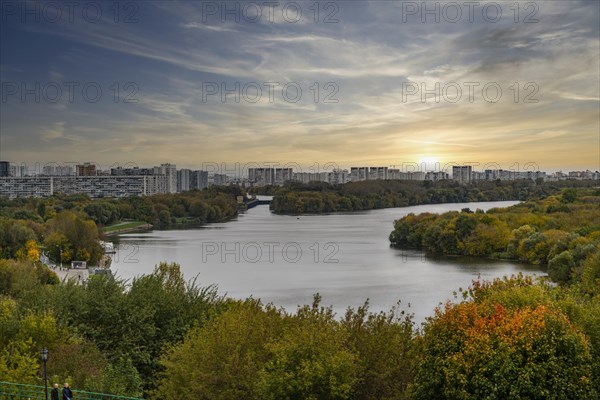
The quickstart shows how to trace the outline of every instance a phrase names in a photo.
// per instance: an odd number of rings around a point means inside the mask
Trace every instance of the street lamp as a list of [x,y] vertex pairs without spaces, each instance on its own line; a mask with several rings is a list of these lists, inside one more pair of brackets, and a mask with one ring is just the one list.
[[48,400],[48,393],[47,380],[47,376],[46,363],[48,359],[48,350],[44,347],[41,351],[41,357],[43,362],[44,370],[44,377],[45,395],[45,399]]
[[62,270],[62,260],[63,256],[62,247],[58,245],[54,246],[59,250],[60,260],[60,264],[59,269]]

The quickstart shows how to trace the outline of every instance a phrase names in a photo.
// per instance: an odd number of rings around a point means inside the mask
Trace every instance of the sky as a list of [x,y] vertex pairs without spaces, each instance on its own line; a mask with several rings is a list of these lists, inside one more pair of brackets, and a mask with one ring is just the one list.
[[199,168],[206,163],[257,165],[295,165],[308,170],[325,170],[334,167],[423,165],[430,170],[454,164],[471,164],[476,169],[550,170],[600,170],[600,1],[471,2],[343,1],[294,2],[280,1],[235,2],[171,1],[113,2],[86,1],[20,2],[2,0],[0,27],[0,159],[18,164],[95,162],[101,167],[120,165],[150,166],[168,162],[187,168]]

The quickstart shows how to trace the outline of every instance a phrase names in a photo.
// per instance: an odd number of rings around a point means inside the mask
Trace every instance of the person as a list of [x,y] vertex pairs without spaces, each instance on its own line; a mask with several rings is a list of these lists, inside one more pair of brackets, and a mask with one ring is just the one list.
[[59,397],[59,385],[56,383],[55,383],[53,388],[51,391],[51,400],[60,400]]
[[63,400],[72,400],[72,397],[73,395],[68,383],[65,383],[64,386],[63,391],[62,389]]

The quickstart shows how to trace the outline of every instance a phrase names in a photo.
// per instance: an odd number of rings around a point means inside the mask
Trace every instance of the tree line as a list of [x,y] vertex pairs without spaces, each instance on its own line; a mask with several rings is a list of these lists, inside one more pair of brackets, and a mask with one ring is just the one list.
[[313,214],[355,211],[429,204],[467,202],[538,199],[559,192],[564,187],[590,187],[594,185],[594,181],[569,181],[547,182],[526,180],[506,181],[483,181],[467,184],[462,184],[449,180],[433,182],[426,181],[373,180],[334,185],[322,182],[313,182],[306,184],[295,182],[286,182],[283,187],[273,187],[253,188],[252,193],[273,195],[271,210],[278,214]]
[[390,236],[391,243],[399,247],[421,249],[437,254],[500,258],[526,262],[533,264],[545,266],[551,279],[560,283],[583,282],[586,286],[594,287],[600,275],[600,190],[568,188],[558,195],[550,196],[542,200],[531,200],[508,208],[492,209],[487,211],[464,209],[460,212],[448,212],[441,214],[424,213],[419,215],[411,214],[396,221]]
[[241,195],[241,189],[234,187],[213,187],[200,191],[192,191],[176,194],[165,194],[143,197],[132,197],[120,199],[103,199],[93,200],[84,195],[57,195],[47,198],[0,199],[0,258],[36,261],[43,247],[55,262],[62,261],[69,264],[72,260],[85,261],[92,265],[96,265],[104,253],[98,242],[103,233],[103,227],[125,220],[144,221],[158,228],[172,227],[182,223],[195,224],[226,221],[236,216],[238,211],[236,196]]

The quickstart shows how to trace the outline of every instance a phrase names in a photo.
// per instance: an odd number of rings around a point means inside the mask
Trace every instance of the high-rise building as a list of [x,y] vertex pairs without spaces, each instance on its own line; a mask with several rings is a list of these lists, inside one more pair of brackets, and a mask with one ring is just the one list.
[[154,167],[154,173],[157,175],[165,175],[167,178],[167,193],[177,193],[177,172],[175,164],[165,163],[167,164],[162,164],[158,167]]
[[0,177],[6,177],[10,176],[10,162],[6,161],[0,161]]
[[360,181],[364,181],[369,179],[369,167],[351,167],[350,173],[351,177],[350,176],[351,181],[355,182]]
[[177,192],[189,191],[190,189],[190,183],[191,175],[192,171],[189,169],[182,169],[177,171]]
[[388,178],[388,167],[370,167],[369,175],[368,179],[371,180],[387,180]]
[[20,165],[10,164],[9,175],[11,177],[23,177],[27,176],[28,173],[26,165]]
[[49,176],[69,176],[73,175],[73,167],[69,165],[46,164],[42,168],[42,175]]
[[78,165],[76,167],[76,175],[79,176],[95,176],[96,174],[96,165],[92,164],[88,162],[84,162],[86,163]]
[[221,186],[226,185],[228,181],[228,178],[226,174],[214,174],[213,177],[212,181],[214,185]]
[[282,185],[287,181],[292,180],[293,177],[293,173],[292,168],[276,168],[275,171],[275,175],[274,184],[278,185]]
[[334,185],[347,183],[350,179],[350,176],[347,170],[343,170],[335,169],[332,172],[328,173],[328,181],[329,183]]
[[275,168],[249,168],[248,170],[250,183],[254,186],[260,186],[273,185],[275,182]]
[[453,180],[457,181],[464,184],[472,181],[472,166],[453,166],[452,169],[452,176]]
[[190,175],[190,190],[200,190],[204,189],[208,187],[208,171],[196,170],[198,171],[192,171]]

